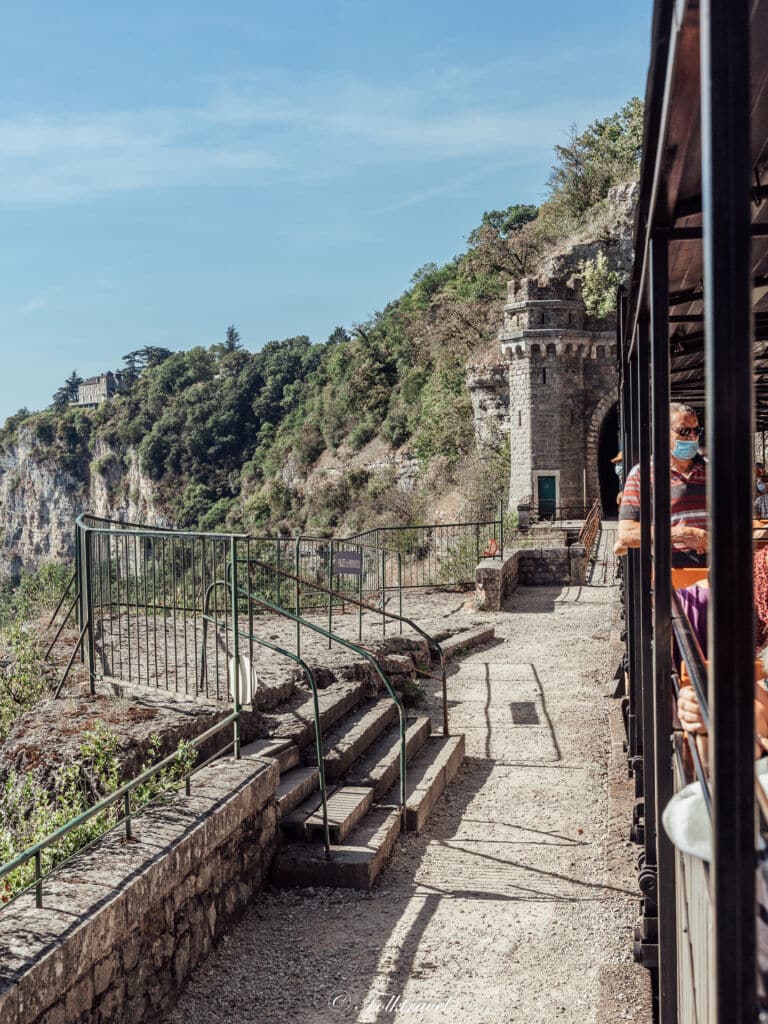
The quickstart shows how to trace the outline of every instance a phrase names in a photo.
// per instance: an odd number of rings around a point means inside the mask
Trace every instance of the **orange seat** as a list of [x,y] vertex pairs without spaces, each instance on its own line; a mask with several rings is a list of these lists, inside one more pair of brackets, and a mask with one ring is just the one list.
[[675,568],[671,569],[672,589],[678,590],[692,585],[708,578],[708,567],[699,567],[697,568]]
[[[762,660],[757,659],[754,663],[754,676],[755,682],[760,682],[766,676],[766,672],[763,666]],[[690,678],[685,661],[681,663],[680,679],[681,685],[692,685]],[[709,664],[705,661],[705,667]]]

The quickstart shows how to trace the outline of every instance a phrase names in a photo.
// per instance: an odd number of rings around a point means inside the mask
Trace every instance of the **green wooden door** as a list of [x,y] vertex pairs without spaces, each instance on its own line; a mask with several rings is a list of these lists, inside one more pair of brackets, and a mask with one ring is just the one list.
[[553,476],[539,476],[537,479],[537,504],[540,517],[554,518],[556,514],[556,478]]

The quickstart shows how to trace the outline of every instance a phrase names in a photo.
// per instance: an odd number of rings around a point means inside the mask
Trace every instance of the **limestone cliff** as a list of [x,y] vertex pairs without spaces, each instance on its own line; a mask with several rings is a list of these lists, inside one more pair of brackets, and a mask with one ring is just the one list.
[[46,560],[63,560],[73,556],[74,519],[85,510],[101,516],[158,525],[169,525],[160,507],[153,485],[140,471],[137,457],[131,449],[124,455],[111,450],[100,438],[96,440],[93,460],[88,468],[87,479],[82,479],[62,467],[36,439],[32,431],[22,426],[13,443],[7,445],[0,456],[0,578],[17,578],[21,571],[31,572]]

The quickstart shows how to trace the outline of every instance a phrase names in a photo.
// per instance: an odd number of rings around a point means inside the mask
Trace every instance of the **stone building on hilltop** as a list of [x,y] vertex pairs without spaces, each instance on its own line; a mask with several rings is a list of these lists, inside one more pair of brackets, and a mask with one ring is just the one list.
[[78,385],[78,396],[76,401],[71,404],[83,407],[93,407],[113,397],[117,389],[118,381],[115,375],[110,371],[88,378]]
[[618,482],[611,460],[618,450],[618,382],[615,329],[609,322],[594,320],[586,315],[579,278],[542,280],[534,277],[510,281],[499,339],[503,361],[490,367],[470,368],[468,381],[475,411],[476,434],[479,442],[494,443],[510,438],[510,507],[531,499],[543,515],[589,506],[599,496],[607,516],[615,513]]

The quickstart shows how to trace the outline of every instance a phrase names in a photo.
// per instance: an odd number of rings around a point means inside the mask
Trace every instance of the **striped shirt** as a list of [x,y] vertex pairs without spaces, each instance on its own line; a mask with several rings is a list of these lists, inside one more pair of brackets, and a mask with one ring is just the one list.
[[[678,524],[708,530],[706,499],[706,464],[700,456],[695,456],[687,475],[670,463],[670,526]],[[619,512],[619,520],[640,521],[640,478],[639,465],[635,465],[630,471],[626,479]],[[673,547],[677,550],[685,550],[684,543],[673,541]]]

